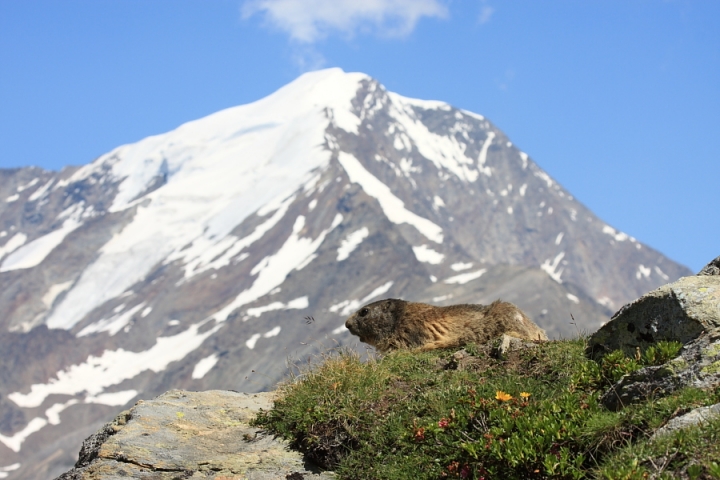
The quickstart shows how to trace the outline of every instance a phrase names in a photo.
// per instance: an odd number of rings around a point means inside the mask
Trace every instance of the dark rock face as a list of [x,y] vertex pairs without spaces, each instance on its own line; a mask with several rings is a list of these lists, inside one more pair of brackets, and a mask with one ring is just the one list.
[[100,427],[122,407],[174,388],[193,390],[224,389],[249,392],[269,390],[288,373],[288,363],[306,362],[330,346],[358,344],[342,327],[347,316],[362,303],[389,297],[441,305],[491,302],[499,298],[516,304],[553,338],[595,331],[617,307],[690,271],[597,218],[484,117],[442,103],[410,99],[391,93],[367,76],[330,70],[308,74],[260,102],[223,111],[169,132],[120,147],[83,166],[52,173],[35,168],[0,171],[0,346],[0,467],[21,464],[7,478],[48,479],[73,465],[81,440]]
[[56,480],[81,480],[119,478],[175,479],[180,478],[241,478],[267,480],[286,478],[329,479],[335,477],[305,464],[300,453],[289,451],[285,442],[263,434],[248,424],[260,408],[267,409],[272,406],[272,393],[246,394],[222,391],[190,392],[174,390],[149,401],[141,401],[84,441],[78,461],[73,469],[60,475]]

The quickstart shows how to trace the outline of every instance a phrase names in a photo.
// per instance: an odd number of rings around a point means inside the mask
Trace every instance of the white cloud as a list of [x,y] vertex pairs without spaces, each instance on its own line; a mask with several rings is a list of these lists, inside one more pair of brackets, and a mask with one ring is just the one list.
[[303,43],[313,43],[333,32],[351,36],[358,32],[373,32],[385,36],[403,36],[411,33],[420,18],[425,17],[445,18],[448,14],[446,6],[439,0],[247,0],[242,6],[242,14],[245,19],[258,13],[263,14],[269,24],[288,33],[293,40]]
[[483,5],[481,8],[479,18],[478,16],[478,21],[480,24],[484,24],[490,21],[492,15],[495,11],[496,10],[492,7],[488,5]]

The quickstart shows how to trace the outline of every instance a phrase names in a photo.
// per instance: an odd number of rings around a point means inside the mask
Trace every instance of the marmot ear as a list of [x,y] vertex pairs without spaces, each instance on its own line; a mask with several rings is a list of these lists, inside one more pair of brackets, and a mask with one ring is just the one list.
[[393,300],[389,299],[384,302],[383,303],[382,307],[384,311],[387,311],[391,309],[392,305],[392,301]]

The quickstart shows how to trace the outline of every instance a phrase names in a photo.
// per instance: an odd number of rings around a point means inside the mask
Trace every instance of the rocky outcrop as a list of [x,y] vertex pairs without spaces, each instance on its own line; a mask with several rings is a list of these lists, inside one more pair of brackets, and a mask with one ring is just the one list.
[[712,388],[720,384],[720,256],[711,262],[696,276],[684,277],[675,282],[652,291],[620,309],[607,324],[589,338],[588,354],[597,358],[609,352],[620,349],[630,356],[660,341],[676,341],[683,344],[680,355],[663,365],[647,367],[625,376],[602,397],[602,401],[609,409],[616,410],[627,404],[638,402],[653,396],[661,396],[683,387]]
[[712,388],[720,384],[720,338],[711,339],[709,335],[704,335],[683,347],[679,356],[660,366],[653,366],[644,368],[623,377],[601,397],[601,402],[608,408],[613,411],[621,409],[625,405],[639,402],[652,397],[661,397],[681,388],[689,386],[699,388]]
[[87,480],[100,478],[179,479],[189,478],[228,479],[330,479],[334,476],[305,464],[300,453],[289,451],[283,441],[263,434],[248,424],[260,408],[267,409],[272,405],[272,392],[248,394],[225,391],[195,392],[172,390],[152,400],[141,401],[84,441],[75,468],[61,475],[57,480]]
[[620,309],[609,322],[592,335],[589,341],[589,349],[594,356],[619,349],[633,355],[638,347],[642,350],[659,341],[678,341],[686,345],[704,333],[713,338],[720,336],[720,275],[699,275],[698,276],[684,277],[675,282],[652,291]]

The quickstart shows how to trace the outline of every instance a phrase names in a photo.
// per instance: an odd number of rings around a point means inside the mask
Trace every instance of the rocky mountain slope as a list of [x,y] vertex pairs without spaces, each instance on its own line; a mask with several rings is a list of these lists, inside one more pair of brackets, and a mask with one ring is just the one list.
[[620,305],[655,287],[691,272],[597,218],[484,117],[440,102],[411,99],[389,92],[369,76],[332,69],[307,74],[260,101],[220,112],[134,144],[121,146],[85,166],[54,172],[33,168],[0,171],[0,455],[0,478],[47,478],[70,468],[81,441],[126,404],[176,388],[202,390],[218,388],[249,392],[268,390],[287,373],[287,362],[305,362],[312,354],[337,344],[358,345],[343,327],[345,317],[364,302],[388,296],[435,303],[487,303],[499,297],[516,303],[554,337],[596,330]]

